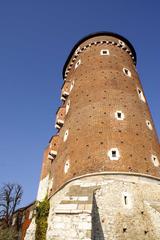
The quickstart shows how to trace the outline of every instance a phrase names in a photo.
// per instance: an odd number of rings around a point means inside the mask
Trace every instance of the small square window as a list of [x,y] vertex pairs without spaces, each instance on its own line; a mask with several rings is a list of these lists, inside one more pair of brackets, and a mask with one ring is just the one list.
[[107,49],[103,49],[100,51],[100,55],[109,55],[109,50]]
[[117,114],[118,118],[121,118],[121,114],[122,115],[119,111]]
[[124,120],[125,116],[123,112],[121,111],[116,111],[115,114],[115,118],[118,120]]
[[108,156],[110,160],[119,160],[120,156],[119,150],[117,148],[113,148],[108,151]]

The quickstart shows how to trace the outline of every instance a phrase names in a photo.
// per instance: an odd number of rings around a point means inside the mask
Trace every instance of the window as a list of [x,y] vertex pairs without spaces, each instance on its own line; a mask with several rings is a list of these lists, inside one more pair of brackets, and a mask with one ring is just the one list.
[[100,51],[100,55],[109,55],[110,54],[108,49],[103,49]]
[[149,129],[152,130],[153,129],[150,121],[148,120],[146,120],[146,124]]
[[114,159],[117,155],[116,151],[114,150],[112,150],[112,156]]
[[66,105],[66,115],[68,113],[70,106],[70,101],[69,99]]
[[111,160],[119,160],[120,156],[119,151],[117,148],[113,148],[108,151],[108,156],[110,159]]
[[70,86],[70,92],[71,92],[74,86],[74,82],[73,80]]
[[115,114],[115,118],[118,120],[124,120],[125,117],[123,112],[121,111],[116,111]]
[[80,59],[76,62],[75,66],[75,70],[81,63],[81,60]]
[[63,141],[65,142],[67,139],[69,134],[69,130],[66,130],[64,134]]
[[138,87],[137,89],[137,92],[139,97],[141,101],[146,102],[145,98],[143,94],[142,89],[141,91]]
[[133,202],[131,194],[127,192],[122,192],[122,203],[124,207],[124,208],[131,209],[133,206]]
[[130,70],[126,69],[128,68],[123,68],[123,72],[126,76],[131,77],[131,73]]
[[159,165],[159,161],[156,155],[152,155],[151,158],[152,161],[155,167],[158,167]]
[[70,167],[70,163],[69,160],[67,160],[64,167],[64,173],[66,174],[68,171]]
[[56,157],[57,153],[57,151],[53,150],[52,149],[49,153],[51,156]]

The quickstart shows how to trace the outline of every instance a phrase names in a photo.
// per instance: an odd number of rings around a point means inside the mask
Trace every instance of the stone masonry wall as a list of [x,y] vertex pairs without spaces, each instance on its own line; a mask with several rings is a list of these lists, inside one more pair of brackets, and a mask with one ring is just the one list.
[[155,240],[160,239],[160,182],[156,180],[144,177],[123,175],[99,175],[86,177],[72,181],[53,196],[50,200],[50,211],[48,219],[48,223],[47,240],[91,240],[126,240]]

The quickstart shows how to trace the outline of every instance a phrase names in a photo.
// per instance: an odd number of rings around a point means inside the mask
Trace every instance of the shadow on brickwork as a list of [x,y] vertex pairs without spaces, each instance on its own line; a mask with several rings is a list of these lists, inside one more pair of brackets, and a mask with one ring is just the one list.
[[93,194],[93,198],[92,211],[92,234],[91,239],[94,240],[105,240],[102,227],[101,225],[99,213],[98,208],[96,201],[95,194]]

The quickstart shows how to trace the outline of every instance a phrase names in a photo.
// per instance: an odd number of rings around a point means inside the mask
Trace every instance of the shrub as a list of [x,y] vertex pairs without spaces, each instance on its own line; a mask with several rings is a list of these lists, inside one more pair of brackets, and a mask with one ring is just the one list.
[[49,212],[49,202],[47,198],[45,198],[41,203],[40,201],[36,209],[36,227],[35,240],[46,240],[46,233],[48,225],[47,220]]

